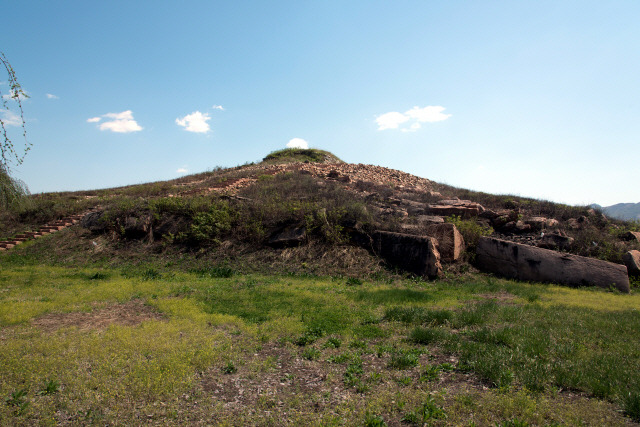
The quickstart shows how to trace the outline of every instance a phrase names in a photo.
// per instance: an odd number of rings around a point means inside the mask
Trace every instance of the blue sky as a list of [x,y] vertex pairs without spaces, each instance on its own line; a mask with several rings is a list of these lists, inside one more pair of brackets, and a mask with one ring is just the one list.
[[[640,1],[625,1],[249,1],[160,1],[58,2],[24,0],[3,4],[3,36],[0,46],[30,97],[23,102],[28,139],[33,145],[23,164],[12,170],[34,192],[94,189],[176,178],[184,174],[256,161],[299,137],[312,147],[329,150],[347,162],[375,164],[397,169],[440,182],[487,192],[516,194],[574,204],[640,202],[640,24]],[[17,128],[12,128],[16,143],[21,138]]]

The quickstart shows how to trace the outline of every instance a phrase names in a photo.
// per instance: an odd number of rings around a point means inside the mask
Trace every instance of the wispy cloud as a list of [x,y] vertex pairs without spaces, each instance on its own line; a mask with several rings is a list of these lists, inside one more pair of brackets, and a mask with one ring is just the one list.
[[212,109],[224,111],[225,110],[223,106],[219,105],[214,105],[213,104]]
[[[403,113],[397,112],[391,112],[385,113],[376,117],[376,121],[378,125],[378,130],[395,129],[399,128],[405,132],[415,131],[421,128],[422,124],[442,121],[451,117],[451,114],[444,114],[445,107],[439,106],[432,106],[420,107],[416,106]],[[409,125],[408,128],[405,124]]]
[[49,99],[59,99],[59,97],[53,94],[51,94],[47,93],[46,96]]
[[210,127],[207,122],[210,118],[209,114],[196,111],[181,118],[177,118],[175,121],[178,126],[184,127],[186,131],[198,133],[206,133],[210,131]]
[[188,173],[188,169],[186,168],[178,168],[176,171],[176,173],[180,174],[184,174]]
[[2,120],[5,126],[22,126],[23,122],[21,117],[18,115],[10,111],[4,110],[0,110],[0,114],[2,115]]
[[310,146],[308,146],[308,142],[301,138],[292,138],[286,145],[287,148],[299,148],[306,149]]
[[139,131],[143,129],[135,120],[131,110],[127,110],[119,113],[108,113],[101,116],[87,119],[87,122],[92,123],[99,123],[103,118],[106,120],[97,127],[102,131],[107,130],[118,133],[127,133]]

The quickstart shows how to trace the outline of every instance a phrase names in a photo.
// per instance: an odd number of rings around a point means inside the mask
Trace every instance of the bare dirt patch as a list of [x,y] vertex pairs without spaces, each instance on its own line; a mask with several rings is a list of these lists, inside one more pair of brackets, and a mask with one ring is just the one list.
[[135,326],[147,320],[158,319],[162,319],[163,315],[155,311],[152,307],[145,305],[142,300],[134,300],[121,304],[116,304],[88,312],[54,313],[45,315],[33,320],[32,324],[45,330],[54,330],[66,327],[76,327],[82,330],[102,330],[113,324],[128,326]]
[[517,296],[505,291],[501,291],[494,293],[476,294],[477,297],[488,300],[492,300],[497,303],[502,303],[504,304],[513,303]]

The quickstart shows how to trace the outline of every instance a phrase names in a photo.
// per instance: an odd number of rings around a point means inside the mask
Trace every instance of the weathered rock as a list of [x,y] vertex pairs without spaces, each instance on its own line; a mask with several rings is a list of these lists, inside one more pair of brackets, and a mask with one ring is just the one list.
[[623,261],[627,268],[629,276],[640,277],[640,251],[636,250],[631,250],[623,255]]
[[623,240],[640,242],[640,232],[637,232],[629,231],[620,236]]
[[539,241],[538,240],[537,246],[541,248],[552,249],[566,249],[570,247],[574,241],[574,239],[570,237],[563,235],[559,233],[545,233]]
[[423,203],[407,199],[403,199],[400,201],[401,205],[405,207],[409,215],[418,215],[424,213],[424,212],[426,205]]
[[519,211],[515,210],[501,210],[496,212],[494,217],[490,218],[492,226],[497,230],[503,231],[504,227],[508,228],[507,224],[512,223],[516,223],[519,219]]
[[418,230],[422,229],[421,225],[416,224],[412,224],[402,223],[403,224],[399,224],[400,231],[403,233],[410,234],[418,234]]
[[520,234],[529,232],[533,229],[529,224],[525,224],[523,221],[520,220],[516,221],[512,221],[505,224],[499,229],[502,231],[508,233]]
[[306,241],[306,227],[299,227],[289,227],[282,229],[278,230],[271,235],[267,243],[270,246],[279,248],[286,247],[298,246]]
[[133,239],[138,239],[146,237],[152,238],[152,220],[151,215],[144,215],[140,217],[129,216],[124,219],[124,223],[122,227],[125,237]]
[[438,250],[443,261],[452,262],[458,260],[464,251],[464,240],[462,235],[454,224],[450,223],[444,223],[440,224],[434,224],[427,227],[426,231],[427,235],[436,238],[438,243]]
[[484,211],[484,207],[477,203],[466,200],[441,200],[434,204],[429,204],[425,206],[424,213],[427,214],[441,216],[448,216],[455,215],[465,219],[475,217]]
[[94,233],[102,233],[106,231],[108,226],[107,226],[106,222],[102,220],[105,211],[96,211],[89,213],[82,218],[80,225]]
[[595,286],[605,288],[614,287],[623,292],[630,292],[626,266],[595,259],[578,256],[492,238],[482,237],[478,242],[476,262],[479,269],[506,277],[526,281],[548,282],[576,286]]
[[445,223],[444,218],[436,216],[424,215],[418,215],[417,218],[418,223],[423,224],[436,224]]
[[580,216],[579,218],[572,218],[568,219],[566,223],[568,228],[574,229],[576,230],[584,228],[589,222],[588,218],[584,216]]
[[487,219],[492,220],[501,215],[494,211],[489,209],[485,209],[480,215],[479,213],[479,217]]
[[544,230],[550,228],[556,228],[559,226],[559,222],[557,220],[544,217],[532,217],[525,220],[524,221],[525,224],[530,225],[533,231],[539,231]]
[[437,241],[433,237],[421,236],[416,236],[405,234],[382,231],[375,231],[372,236],[372,246],[375,253],[386,261],[391,265],[412,273],[431,278],[435,278],[442,274],[442,267],[440,261],[440,255],[437,249]]

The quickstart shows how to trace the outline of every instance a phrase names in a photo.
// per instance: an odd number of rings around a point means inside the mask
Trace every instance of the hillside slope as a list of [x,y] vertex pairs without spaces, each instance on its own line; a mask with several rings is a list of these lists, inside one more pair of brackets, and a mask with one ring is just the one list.
[[617,204],[601,208],[604,213],[609,216],[618,219],[632,221],[636,221],[640,220],[640,203],[620,203]]
[[33,245],[29,251],[55,261],[95,262],[106,259],[123,262],[150,257],[192,257],[192,262],[232,264],[243,269],[361,275],[378,274],[382,267],[395,268],[399,264],[380,259],[371,239],[380,231],[416,236],[438,236],[437,249],[441,254],[444,270],[467,271],[475,257],[475,247],[480,237],[490,236],[513,242],[621,263],[625,252],[639,248],[638,240],[623,239],[637,225],[606,218],[597,210],[508,195],[494,195],[450,187],[400,171],[372,165],[344,163],[330,153],[317,150],[290,149],[270,154],[260,163],[210,171],[173,180],[102,190],[35,195],[0,216],[2,238],[7,240],[57,219],[91,210],[73,234]]

